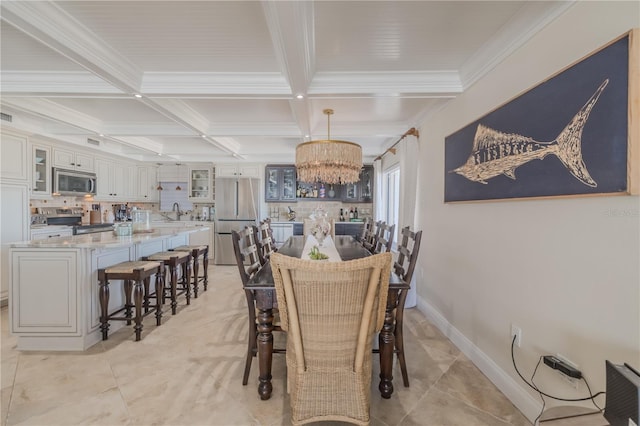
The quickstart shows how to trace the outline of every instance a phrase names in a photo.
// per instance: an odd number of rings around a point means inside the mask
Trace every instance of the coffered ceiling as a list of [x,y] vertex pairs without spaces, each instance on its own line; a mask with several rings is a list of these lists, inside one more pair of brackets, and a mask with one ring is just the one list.
[[297,143],[327,137],[327,118],[321,110],[332,107],[331,138],[353,141],[362,145],[365,161],[371,161],[432,112],[463,91],[570,6],[571,2],[539,1],[87,1],[1,1],[1,110],[13,117],[10,125],[50,138],[90,147],[87,138],[101,142],[97,149],[148,161],[208,161],[293,162]]

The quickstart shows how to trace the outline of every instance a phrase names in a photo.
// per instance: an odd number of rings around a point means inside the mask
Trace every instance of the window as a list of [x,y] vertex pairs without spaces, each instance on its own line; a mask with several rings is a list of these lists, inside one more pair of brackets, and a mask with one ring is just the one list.
[[400,197],[400,169],[398,164],[383,172],[383,190],[382,197],[384,205],[382,219],[388,224],[396,224],[393,247],[396,247],[398,232],[398,228]]

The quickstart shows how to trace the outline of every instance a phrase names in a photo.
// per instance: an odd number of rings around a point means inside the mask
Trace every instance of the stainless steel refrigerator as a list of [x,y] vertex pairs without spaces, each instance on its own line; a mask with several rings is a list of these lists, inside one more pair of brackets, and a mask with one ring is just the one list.
[[257,224],[259,205],[259,179],[239,178],[215,178],[215,204],[216,208],[215,225],[215,251],[214,260],[215,264],[236,264],[231,235],[232,230],[238,231],[249,225]]

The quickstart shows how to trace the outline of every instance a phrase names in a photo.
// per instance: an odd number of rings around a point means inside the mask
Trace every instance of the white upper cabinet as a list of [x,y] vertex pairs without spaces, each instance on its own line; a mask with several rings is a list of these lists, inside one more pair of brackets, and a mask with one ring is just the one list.
[[28,141],[27,137],[20,135],[6,132],[2,132],[0,146],[0,177],[3,179],[8,179],[25,181],[28,180]]
[[81,171],[90,172],[95,172],[94,157],[88,154],[76,152],[69,150],[57,148],[54,148],[53,153],[53,166],[61,168]]
[[130,165],[124,165],[117,161],[113,161],[100,158],[96,160],[97,190],[96,199],[109,200],[125,201],[131,198],[132,191],[138,188],[131,189],[132,183],[130,180]]
[[260,166],[256,164],[217,164],[216,167],[216,177],[227,177],[250,178],[260,178]]
[[137,201],[148,202],[157,202],[159,199],[159,194],[157,189],[158,183],[158,167],[154,166],[138,166],[137,171],[138,181],[137,179],[138,191],[136,197]]

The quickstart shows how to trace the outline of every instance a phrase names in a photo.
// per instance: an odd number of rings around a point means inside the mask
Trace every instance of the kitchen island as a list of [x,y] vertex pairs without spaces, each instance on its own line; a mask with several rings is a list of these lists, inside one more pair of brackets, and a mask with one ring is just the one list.
[[[183,227],[157,229],[153,232],[136,234],[129,236],[117,236],[109,232],[10,243],[10,274],[9,307],[10,330],[17,338],[17,350],[40,350],[83,351],[101,340],[97,271],[121,262],[137,260],[144,256],[188,244],[204,232],[210,232],[207,226]],[[124,306],[123,286],[114,281],[110,287],[109,312]],[[112,323],[111,333],[125,325],[122,321]]]

